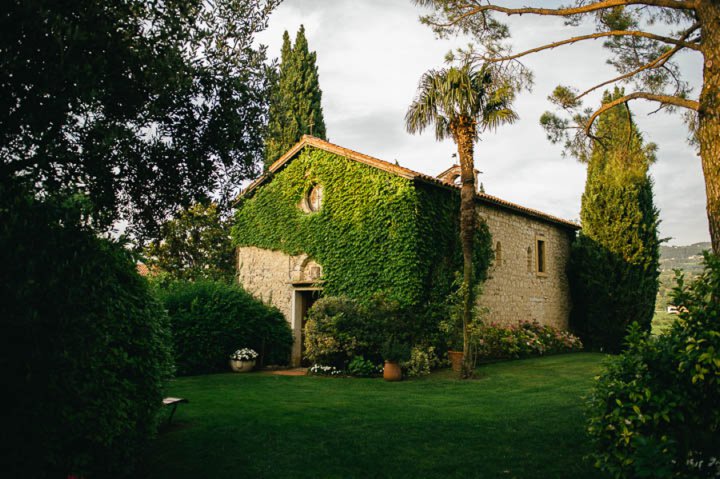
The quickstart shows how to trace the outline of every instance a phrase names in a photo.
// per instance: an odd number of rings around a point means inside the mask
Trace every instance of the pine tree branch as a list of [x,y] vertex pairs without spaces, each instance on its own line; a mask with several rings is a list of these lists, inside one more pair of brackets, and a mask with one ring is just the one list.
[[[693,10],[697,8],[698,0],[602,0],[590,4],[577,7],[555,8],[541,8],[527,7],[517,8],[503,7],[491,4],[485,5],[477,5],[451,21],[445,24],[432,23],[440,27],[449,27],[470,16],[491,11],[502,13],[510,16],[528,14],[548,16],[569,16],[585,14],[605,9],[622,6],[640,5],[651,6],[683,10]],[[432,2],[424,1],[420,0],[415,2],[424,5]]]
[[[630,36],[647,38],[658,41],[675,45],[683,48],[687,48],[698,51],[700,50],[699,44],[692,42],[686,42],[683,38],[678,39],[657,35],[642,31],[618,30],[603,32],[598,32],[591,34],[574,37],[544,45],[512,55],[501,57],[493,57],[481,56],[482,60],[489,63],[499,62],[517,59],[531,54],[565,45],[572,44],[586,40],[620,36]],[[695,24],[693,30],[699,28],[699,24]]]
[[591,132],[591,128],[597,117],[606,111],[620,104],[626,103],[632,100],[641,99],[658,102],[664,105],[669,105],[681,107],[692,110],[698,111],[700,106],[698,101],[692,100],[670,95],[660,95],[647,92],[635,92],[626,95],[605,104],[591,115],[585,126],[585,133],[592,137]]
[[675,53],[682,49],[682,47],[674,47],[674,48],[666,52],[652,61],[632,71],[603,82],[588,89],[575,97],[575,100],[578,100],[592,92],[607,85],[630,78],[643,71],[662,67]]
[[[683,48],[681,45],[676,45],[675,47],[659,56],[654,60],[632,71],[609,80],[596,85],[583,92],[574,98],[577,100],[598,89],[607,85],[630,78],[646,70],[659,68],[664,66],[670,58]],[[680,38],[681,41],[683,41],[696,30],[700,28],[700,24],[696,23],[686,30]]]

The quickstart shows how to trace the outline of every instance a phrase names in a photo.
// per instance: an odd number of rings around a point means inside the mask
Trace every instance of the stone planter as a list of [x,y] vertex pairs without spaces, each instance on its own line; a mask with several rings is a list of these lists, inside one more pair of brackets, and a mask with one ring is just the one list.
[[256,360],[243,361],[245,360],[235,360],[231,359],[229,362],[231,369],[235,372],[248,372],[252,370],[256,364]]
[[390,361],[385,361],[383,372],[383,376],[384,380],[389,381],[400,381],[402,378],[402,372],[399,363]]
[[464,357],[464,353],[461,351],[448,351],[448,356],[451,363],[452,370],[456,372],[461,372]]

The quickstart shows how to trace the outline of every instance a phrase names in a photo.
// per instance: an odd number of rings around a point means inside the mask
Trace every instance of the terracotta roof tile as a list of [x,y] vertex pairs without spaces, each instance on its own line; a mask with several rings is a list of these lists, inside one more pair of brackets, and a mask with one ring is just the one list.
[[[270,166],[267,172],[254,181],[242,192],[240,196],[248,196],[258,187],[270,179],[272,174],[280,170],[306,146],[310,146],[357,161],[405,178],[451,189],[459,190],[460,186],[425,174],[354,151],[308,135],[304,135],[301,140]],[[553,223],[575,230],[581,227],[576,223],[507,201],[497,197],[483,193],[477,193],[475,198],[482,203],[489,204]]]

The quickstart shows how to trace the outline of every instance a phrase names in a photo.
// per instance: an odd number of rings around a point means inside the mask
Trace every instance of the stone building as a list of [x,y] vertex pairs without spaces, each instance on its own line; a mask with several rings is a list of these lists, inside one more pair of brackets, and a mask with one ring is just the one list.
[[[439,226],[452,230],[457,223],[448,223],[433,206],[449,199],[459,206],[459,167],[453,166],[435,178],[309,136],[305,137],[272,165],[267,173],[248,186],[243,193],[240,206],[244,223],[238,228],[237,279],[248,292],[280,309],[292,327],[295,339],[292,362],[299,365],[302,355],[302,329],[306,311],[324,290],[351,295],[364,287],[390,291],[413,302],[448,287],[441,279],[448,263],[445,259],[457,256],[457,230],[438,235]],[[476,197],[476,212],[489,227],[494,257],[478,303],[489,309],[488,321],[511,325],[520,320],[534,320],[563,329],[567,328],[570,305],[569,290],[565,271],[571,242],[580,227],[574,223],[479,192]],[[343,263],[327,250],[318,236],[327,235],[328,241],[339,243],[347,237],[358,237],[368,219],[348,218],[349,214],[341,209],[368,201],[367,211],[377,211],[381,216],[390,210],[395,217],[387,220],[388,235],[368,235],[367,253]],[[355,268],[356,274],[341,285],[332,283],[341,281],[340,267]],[[393,271],[386,265],[400,255],[407,271]],[[410,238],[408,247],[401,249],[395,244],[400,236]],[[383,193],[388,196],[391,207],[381,209]],[[342,202],[331,203],[333,194],[343,195]],[[339,172],[328,178],[327,171]]]

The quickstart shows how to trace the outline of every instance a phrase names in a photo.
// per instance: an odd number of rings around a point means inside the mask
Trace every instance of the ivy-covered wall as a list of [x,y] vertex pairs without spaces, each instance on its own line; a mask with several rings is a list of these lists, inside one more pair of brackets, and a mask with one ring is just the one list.
[[[239,206],[232,234],[237,246],[248,246],[281,251],[289,255],[306,253],[323,266],[324,295],[346,295],[362,300],[380,291],[406,305],[421,305],[430,302],[442,301],[450,290],[455,272],[461,270],[462,260],[459,241],[459,196],[457,192],[415,182],[322,150],[307,147],[271,180],[256,190],[254,195],[243,200]],[[485,224],[479,228],[476,246],[476,266],[480,279],[484,279],[491,256],[491,239]],[[315,183],[323,186],[323,203],[319,211],[307,214],[298,206]]]

